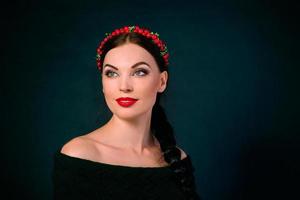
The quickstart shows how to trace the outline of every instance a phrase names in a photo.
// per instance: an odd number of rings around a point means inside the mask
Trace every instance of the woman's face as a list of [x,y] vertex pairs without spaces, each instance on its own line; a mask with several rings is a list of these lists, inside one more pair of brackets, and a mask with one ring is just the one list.
[[[161,92],[165,91],[168,75],[166,71],[161,73],[157,65],[153,56],[145,49],[135,44],[127,43],[112,49],[107,53],[104,59],[103,66],[102,79],[103,91],[105,98],[107,104],[112,113],[120,118],[130,120],[151,112],[156,99],[157,92]],[[120,99],[119,98],[128,97],[138,100],[136,101],[131,101],[127,99]]]

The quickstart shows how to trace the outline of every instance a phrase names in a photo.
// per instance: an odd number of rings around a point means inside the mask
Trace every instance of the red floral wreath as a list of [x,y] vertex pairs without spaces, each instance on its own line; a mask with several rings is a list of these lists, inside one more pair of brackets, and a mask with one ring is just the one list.
[[147,29],[140,28],[139,26],[126,26],[124,27],[119,29],[115,29],[112,33],[107,33],[105,34],[106,36],[102,42],[99,45],[97,49],[96,60],[98,69],[101,70],[101,64],[102,66],[101,59],[101,55],[103,54],[103,50],[102,49],[106,42],[115,36],[125,33],[133,32],[138,33],[146,37],[151,39],[159,48],[160,50],[160,54],[163,58],[165,62],[165,64],[167,67],[169,63],[168,61],[169,55],[168,50],[166,45],[163,41],[159,39],[159,34],[157,33],[151,32]]

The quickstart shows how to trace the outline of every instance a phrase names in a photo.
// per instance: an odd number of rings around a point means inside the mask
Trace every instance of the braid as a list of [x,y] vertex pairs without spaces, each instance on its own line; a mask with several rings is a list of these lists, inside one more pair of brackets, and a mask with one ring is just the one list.
[[191,162],[190,162],[188,166],[182,165],[180,164],[181,156],[181,152],[176,146],[176,141],[171,124],[168,121],[165,112],[163,108],[159,103],[160,93],[158,93],[156,101],[153,107],[152,113],[151,124],[151,130],[152,132],[159,142],[162,150],[165,161],[170,164],[171,168],[174,172],[179,183],[186,197],[186,200],[199,200],[200,198],[196,193],[196,189],[195,182],[193,174],[194,169]]

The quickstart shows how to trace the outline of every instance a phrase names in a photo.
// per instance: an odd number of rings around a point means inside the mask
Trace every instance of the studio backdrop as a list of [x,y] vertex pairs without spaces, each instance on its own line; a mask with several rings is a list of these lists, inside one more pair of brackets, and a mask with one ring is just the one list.
[[296,161],[299,153],[299,61],[295,56],[299,45],[296,7],[289,2],[263,1],[146,1],[22,1],[11,3],[3,7],[1,24],[4,35],[1,45],[3,49],[1,62],[2,80],[1,88],[2,116],[2,160],[4,188],[11,199],[52,199],[52,187],[51,176],[54,152],[70,139],[89,132],[101,126],[110,118],[111,114],[106,106],[102,92],[101,78],[95,62],[96,50],[105,33],[126,25],[138,25],[158,32],[162,40],[166,41],[170,53],[169,80],[168,87],[162,98],[162,104],[174,129],[177,142],[191,157],[194,165],[197,190],[204,200],[263,199],[271,199],[278,196],[284,199],[295,199],[296,185],[292,184],[299,166]]

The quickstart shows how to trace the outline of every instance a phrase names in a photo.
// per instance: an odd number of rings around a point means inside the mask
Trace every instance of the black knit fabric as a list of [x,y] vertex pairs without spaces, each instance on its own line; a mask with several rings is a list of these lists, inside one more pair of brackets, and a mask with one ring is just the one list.
[[[54,192],[53,190],[54,199],[73,199],[88,200],[92,199],[103,200],[164,200],[168,199],[177,200],[184,200],[184,196],[174,173],[169,166],[161,167],[136,167],[116,165],[91,161],[84,159],[72,157],[57,151],[54,155],[54,164],[52,173]],[[180,165],[187,165],[190,174],[194,170],[191,163],[190,157],[189,155],[180,161]]]

